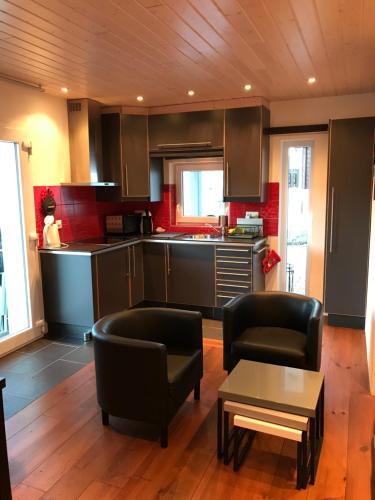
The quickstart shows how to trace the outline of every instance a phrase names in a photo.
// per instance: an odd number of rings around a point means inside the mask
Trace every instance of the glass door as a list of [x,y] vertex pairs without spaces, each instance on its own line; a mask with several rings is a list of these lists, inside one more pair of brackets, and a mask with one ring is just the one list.
[[308,256],[311,227],[310,201],[312,154],[313,146],[312,141],[296,142],[284,142],[283,159],[283,200],[284,210],[283,247],[282,252],[284,256],[284,291],[302,294],[307,294],[308,268]]
[[19,143],[0,141],[0,337],[17,334],[31,327],[30,312],[30,303],[25,238],[24,217],[19,149]]

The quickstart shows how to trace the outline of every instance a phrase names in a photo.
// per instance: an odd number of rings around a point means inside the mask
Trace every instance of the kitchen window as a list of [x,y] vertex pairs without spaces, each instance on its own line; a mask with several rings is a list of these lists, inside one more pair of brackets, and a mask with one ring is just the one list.
[[181,160],[174,161],[176,181],[176,223],[203,223],[216,224],[218,220],[218,216],[225,213],[223,198],[223,162],[222,158],[199,158],[201,159]]

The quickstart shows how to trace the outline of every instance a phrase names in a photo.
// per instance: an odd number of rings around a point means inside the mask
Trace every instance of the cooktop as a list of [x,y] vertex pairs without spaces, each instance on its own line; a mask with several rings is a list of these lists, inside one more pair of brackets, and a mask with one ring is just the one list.
[[107,245],[119,243],[126,241],[132,240],[138,236],[134,235],[112,235],[110,236],[102,236],[94,237],[82,240],[75,242],[78,244],[86,244],[90,245],[92,244]]

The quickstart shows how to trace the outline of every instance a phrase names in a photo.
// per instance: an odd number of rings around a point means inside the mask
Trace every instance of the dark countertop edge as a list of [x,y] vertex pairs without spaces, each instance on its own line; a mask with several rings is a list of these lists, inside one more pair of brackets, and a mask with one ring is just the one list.
[[39,253],[48,254],[85,255],[87,256],[105,253],[118,249],[127,247],[131,245],[138,244],[143,242],[183,244],[193,244],[216,245],[242,246],[249,247],[259,247],[267,241],[267,237],[261,237],[254,240],[237,239],[229,238],[227,237],[221,240],[216,239],[200,240],[186,239],[183,237],[170,238],[142,236],[140,236],[125,242],[114,243],[109,245],[101,245],[68,243],[68,247],[51,249],[45,248],[39,248]]

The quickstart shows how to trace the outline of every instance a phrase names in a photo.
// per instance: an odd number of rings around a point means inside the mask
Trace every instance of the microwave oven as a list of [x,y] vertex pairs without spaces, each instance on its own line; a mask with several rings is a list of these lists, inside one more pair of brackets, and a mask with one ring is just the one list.
[[105,217],[105,226],[106,234],[112,234],[131,235],[140,233],[140,223],[141,219],[139,214],[124,214],[122,215],[109,215]]

